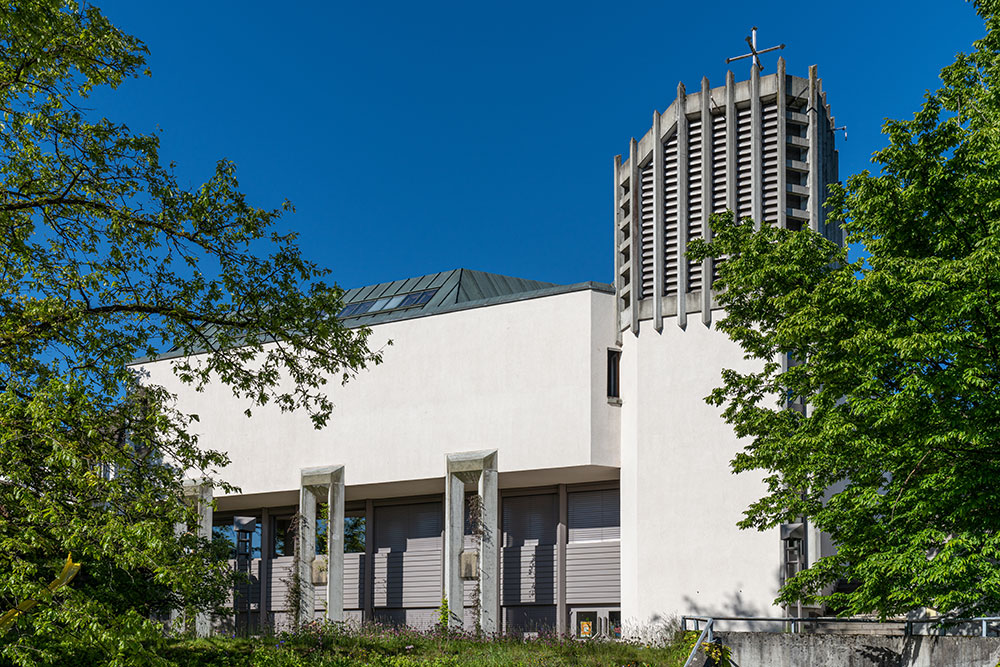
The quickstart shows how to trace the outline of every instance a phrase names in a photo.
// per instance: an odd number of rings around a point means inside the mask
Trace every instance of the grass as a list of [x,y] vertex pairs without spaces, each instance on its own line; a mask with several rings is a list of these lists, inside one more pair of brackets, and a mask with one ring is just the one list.
[[298,631],[253,638],[218,637],[199,640],[175,640],[163,656],[171,662],[182,667],[362,667],[538,667],[579,665],[586,667],[681,667],[693,643],[692,637],[671,631],[662,646],[649,646],[627,641],[578,641],[551,636],[528,640],[512,636],[485,638],[463,633],[421,632],[412,629],[375,625],[354,626],[339,624],[322,624],[317,622],[305,626]]

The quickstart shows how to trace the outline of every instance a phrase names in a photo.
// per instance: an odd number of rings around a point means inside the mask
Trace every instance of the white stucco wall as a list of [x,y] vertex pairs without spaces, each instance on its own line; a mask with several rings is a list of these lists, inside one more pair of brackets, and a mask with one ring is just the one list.
[[180,384],[170,371],[168,359],[144,365],[151,382],[164,385],[179,395],[181,410],[200,415],[197,428],[202,446],[227,451],[233,462],[221,475],[247,494],[297,490],[301,467],[344,463],[347,486],[443,477],[446,452],[499,449],[499,472],[582,466],[618,466],[618,408],[608,405],[605,396],[606,349],[613,344],[613,295],[583,289],[568,293],[376,325],[369,343],[374,350],[393,340],[384,350],[384,364],[364,371],[344,388],[335,380],[329,386],[336,409],[327,427],[316,431],[304,414],[282,414],[275,406],[254,407],[252,419],[244,416],[245,403],[235,400],[227,387],[215,383],[199,394]]
[[642,321],[638,337],[627,331],[623,335],[622,374],[622,618],[640,624],[658,616],[690,614],[741,615],[776,615],[780,610],[772,606],[779,582],[780,542],[777,529],[763,533],[739,530],[735,525],[742,517],[742,511],[765,491],[759,474],[732,475],[728,464],[741,445],[716,409],[702,400],[719,384],[722,367],[748,371],[756,364],[742,359],[742,351],[717,330],[705,327],[698,318],[690,318],[686,330],[679,329],[674,318],[665,318],[662,334],[655,331],[651,321]]

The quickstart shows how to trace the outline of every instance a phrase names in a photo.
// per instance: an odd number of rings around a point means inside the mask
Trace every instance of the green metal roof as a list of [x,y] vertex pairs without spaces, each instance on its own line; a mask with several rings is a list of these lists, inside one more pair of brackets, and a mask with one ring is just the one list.
[[[349,328],[416,318],[445,312],[470,309],[585,290],[614,294],[613,285],[596,282],[587,282],[565,285],[525,279],[466,269],[455,270],[351,289],[346,292],[343,300],[345,305],[339,316]],[[180,356],[180,351],[175,348],[156,356],[156,360]],[[134,364],[144,363],[152,359],[140,358],[130,362]],[[210,335],[211,327],[207,327],[206,335]]]
[[551,283],[465,269],[455,270],[351,289],[344,296],[345,307],[339,317],[350,326],[368,325],[423,316],[444,311],[538,296],[567,287]]

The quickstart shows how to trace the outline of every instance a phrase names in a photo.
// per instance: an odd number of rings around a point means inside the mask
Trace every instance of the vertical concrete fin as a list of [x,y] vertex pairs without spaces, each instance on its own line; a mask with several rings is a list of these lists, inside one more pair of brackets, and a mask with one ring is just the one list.
[[616,344],[620,347],[622,343],[621,322],[621,302],[623,282],[622,275],[621,247],[624,240],[621,228],[622,218],[620,198],[622,193],[620,182],[621,154],[614,156],[613,167],[613,202],[614,206],[613,217],[614,228],[613,232],[614,246],[614,259],[615,311],[614,324]]
[[374,621],[374,585],[375,539],[374,535],[375,517],[374,501],[368,498],[365,505],[365,526],[366,532],[364,562],[363,607],[363,620],[367,622]]
[[300,490],[299,511],[299,524],[296,528],[298,537],[296,544],[298,550],[297,557],[298,567],[297,576],[299,591],[299,613],[298,617],[300,622],[309,622],[313,620],[315,613],[315,592],[312,575],[313,565],[315,559],[316,521],[316,497],[307,486],[302,486]]
[[[182,491],[185,502],[194,507],[197,514],[197,533],[200,537],[211,541],[214,510],[213,503],[214,492],[212,481],[206,478],[186,479],[182,485]],[[196,637],[208,637],[211,633],[211,621],[209,615],[204,612],[197,612],[193,619],[193,629]],[[178,612],[171,612],[171,627],[183,617]],[[180,524],[174,529],[179,532],[186,531],[187,527]]]
[[786,107],[787,97],[786,88],[787,84],[785,60],[779,56],[777,64],[777,114],[778,118],[777,139],[777,159],[778,197],[777,226],[782,229],[787,228],[787,166],[786,161],[787,145],[787,114]]
[[344,496],[345,487],[343,466],[340,466],[338,471],[333,473],[327,489],[327,504],[328,508],[327,525],[327,552],[328,574],[326,609],[326,620],[339,622],[344,620],[344,591],[343,587],[344,575]]
[[[712,233],[709,222],[713,212],[712,185],[715,166],[712,148],[712,130],[710,88],[709,79],[703,76],[701,84],[701,120],[702,144],[701,148],[702,172],[702,237],[707,241],[712,239]],[[701,302],[702,322],[707,326],[711,321],[711,290],[712,262],[711,258],[706,258],[702,264],[702,281]]]
[[683,83],[678,83],[676,107],[677,137],[677,186],[678,190],[676,219],[678,240],[676,261],[677,271],[677,289],[676,302],[677,326],[683,329],[687,326],[686,295],[688,284],[686,253],[689,213],[689,196],[688,192],[689,176],[689,135],[686,111],[686,91]]
[[460,560],[464,537],[464,481],[449,471],[445,479],[445,494],[444,585],[443,598],[447,600],[450,615],[448,623],[450,627],[463,627],[464,602],[464,588],[460,570]]
[[557,531],[557,554],[556,601],[557,605],[556,614],[556,632],[560,635],[568,635],[568,614],[566,585],[567,581],[566,574],[568,534],[568,501],[567,488],[565,484],[559,484],[558,489],[558,507],[559,515]]
[[629,158],[631,171],[630,178],[630,238],[631,242],[630,297],[631,330],[633,334],[637,336],[639,332],[639,314],[638,291],[641,287],[641,273],[642,269],[640,235],[641,231],[639,216],[641,194],[638,147],[635,137],[630,139],[630,154]]
[[498,473],[496,465],[496,453],[490,462],[486,463],[480,476],[478,491],[481,502],[481,520],[483,532],[479,558],[479,602],[480,612],[479,625],[482,631],[488,635],[494,635],[501,630],[501,614],[499,601],[500,587],[500,575],[499,560],[500,538],[498,486]]
[[760,229],[763,219],[763,188],[762,165],[763,150],[762,133],[762,114],[760,94],[760,68],[758,64],[754,63],[751,68],[751,91],[750,95],[751,109],[751,163],[752,213],[755,229]]
[[735,78],[731,69],[726,76],[726,169],[727,207],[736,218],[737,214],[737,125],[735,101]]
[[653,201],[654,211],[654,239],[653,243],[654,261],[653,301],[654,321],[654,326],[657,332],[661,332],[663,316],[661,297],[664,293],[665,253],[665,192],[664,147],[661,135],[661,115],[658,111],[654,111],[653,120],[653,163],[654,185]]
[[818,232],[820,224],[821,188],[820,166],[819,129],[817,66],[812,64],[809,68],[808,101],[808,172],[809,194],[808,208],[810,229]]

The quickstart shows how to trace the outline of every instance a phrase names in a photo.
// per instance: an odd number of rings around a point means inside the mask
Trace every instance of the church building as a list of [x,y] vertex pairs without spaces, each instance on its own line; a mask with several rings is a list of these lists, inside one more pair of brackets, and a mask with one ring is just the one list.
[[[339,316],[349,325],[371,327],[370,347],[383,350],[384,363],[328,388],[336,410],[325,429],[315,430],[307,416],[265,405],[248,418],[225,386],[211,384],[199,394],[173,377],[170,354],[141,365],[149,380],[176,392],[180,410],[201,416],[196,426],[203,446],[227,452],[233,462],[220,475],[241,493],[221,496],[194,479],[188,486],[203,518],[202,530],[237,544],[236,566],[249,572],[251,582],[233,593],[237,624],[282,626],[297,618],[376,620],[426,627],[436,622],[445,599],[454,625],[489,632],[553,629],[580,637],[616,636],[673,614],[783,615],[773,602],[783,578],[830,552],[830,544],[807,524],[756,532],[736,528],[744,509],[765,492],[759,475],[730,473],[729,462],[742,446],[716,408],[704,402],[726,368],[746,372],[760,366],[712,325],[721,315],[711,285],[716,266],[686,258],[687,242],[709,234],[708,216],[729,210],[765,225],[815,230],[840,243],[840,228],[827,225],[823,206],[828,184],[838,181],[833,118],[814,65],[805,78],[787,74],[781,59],[774,73],[763,75],[755,63],[750,79],[712,87],[707,78],[691,93],[682,85],[666,111],[653,113],[651,129],[614,160],[614,283],[553,284],[462,269],[351,289]],[[199,620],[199,632],[208,632],[210,619]]]

